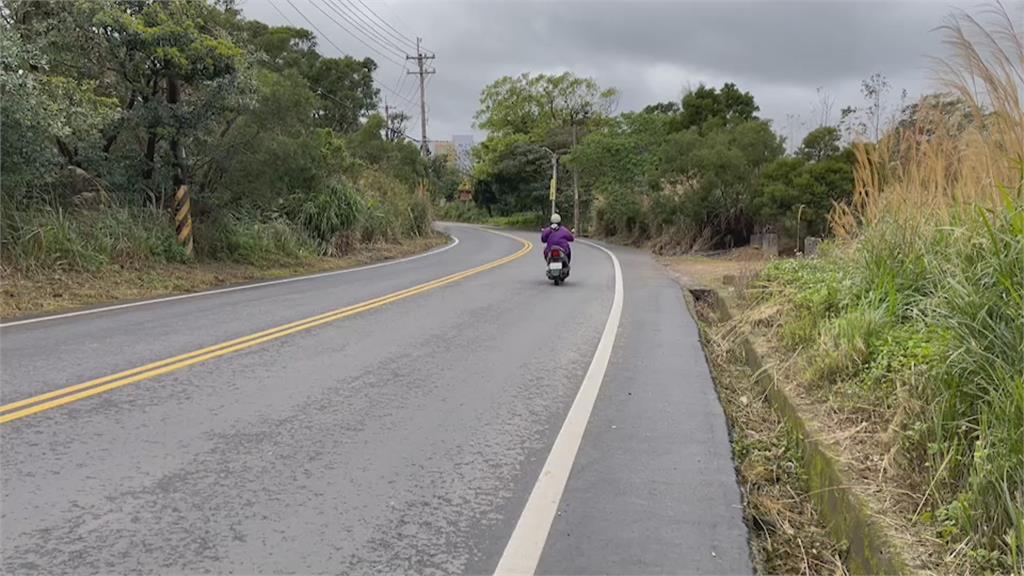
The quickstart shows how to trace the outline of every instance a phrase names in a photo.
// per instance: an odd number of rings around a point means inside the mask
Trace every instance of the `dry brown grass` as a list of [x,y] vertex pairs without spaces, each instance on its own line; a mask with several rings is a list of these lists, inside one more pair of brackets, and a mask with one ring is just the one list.
[[847,573],[843,561],[845,550],[830,538],[809,497],[806,480],[799,462],[799,453],[787,435],[782,419],[773,409],[741,357],[736,321],[720,322],[711,306],[698,302],[697,311],[704,329],[706,349],[711,364],[718,393],[729,422],[734,455],[744,499],[744,514],[750,530],[753,555],[759,574],[826,574],[843,575]]
[[1024,23],[1024,4],[1016,3],[1008,8],[999,3],[980,12],[980,19],[964,11],[955,11],[940,28],[952,56],[935,61],[939,84],[961,103],[949,106],[950,99],[922,98],[915,122],[889,131],[878,143],[856,144],[855,191],[852,205],[837,206],[832,215],[833,230],[841,237],[854,238],[862,228],[889,218],[911,228],[909,232],[924,232],[961,214],[966,205],[999,209],[1002,203],[998,186],[1018,182],[1024,157],[1024,107],[1021,90],[1024,85],[1024,37],[1020,28]]
[[739,296],[745,293],[747,286],[751,284],[769,261],[760,250],[745,247],[727,251],[713,256],[698,255],[670,256],[658,256],[658,261],[669,269],[679,282],[686,288],[714,288]]

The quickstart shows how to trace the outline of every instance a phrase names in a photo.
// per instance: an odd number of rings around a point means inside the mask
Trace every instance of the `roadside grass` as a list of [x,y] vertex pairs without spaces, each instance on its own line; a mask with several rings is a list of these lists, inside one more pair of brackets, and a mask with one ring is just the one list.
[[549,223],[549,215],[543,212],[520,212],[502,216],[492,216],[472,202],[451,202],[436,210],[438,220],[457,222],[482,224],[499,227],[515,229],[540,229]]
[[[766,398],[743,359],[734,324],[722,321],[707,301],[698,300],[696,304],[706,351],[712,370],[718,394],[729,422],[733,456],[744,498],[744,515],[751,534],[751,544],[755,566],[759,574],[846,574],[844,545],[831,539],[809,496],[809,483],[802,466],[799,444],[787,433],[785,423]],[[692,265],[676,263],[671,269],[693,275]]]
[[485,219],[483,223],[493,226],[517,229],[536,230],[544,227],[549,224],[549,215],[537,212],[525,212],[523,213],[517,213],[506,216],[498,216]]
[[304,194],[295,195],[281,202],[280,211],[268,212],[219,209],[198,196],[192,220],[196,254],[189,256],[178,243],[169,213],[105,194],[102,201],[90,206],[80,205],[55,190],[43,197],[0,196],[0,270],[4,276],[0,315],[4,317],[129,298],[138,298],[208,288],[220,284],[339,268],[362,262],[380,260],[427,249],[444,241],[431,230],[432,215],[428,198],[376,169],[365,169],[354,184],[342,178]]
[[435,210],[436,216],[439,220],[444,221],[468,223],[483,223],[489,216],[486,211],[480,208],[473,202],[452,201]]
[[1005,12],[994,11],[988,27],[966,15],[953,16],[944,30],[957,56],[943,67],[950,89],[974,110],[969,118],[951,118],[940,110],[923,109],[915,126],[894,130],[878,144],[858,146],[855,202],[832,213],[837,238],[819,259],[772,263],[763,273],[760,297],[751,314],[766,318],[766,309],[776,316],[760,326],[795,359],[789,375],[834,426],[860,428],[860,441],[847,443],[843,455],[873,491],[877,508],[919,539],[943,543],[926,561],[932,568],[943,572],[1024,573],[1024,112],[1021,108],[1024,43]]
[[0,291],[0,318],[10,319],[29,314],[50,313],[86,306],[120,301],[150,298],[198,291],[258,280],[268,280],[342,269],[414,255],[443,245],[448,239],[438,234],[393,244],[380,244],[361,247],[342,257],[311,256],[297,261],[282,261],[274,265],[263,261],[258,265],[248,263],[204,260],[186,263],[156,263],[138,266],[108,266],[98,271],[50,269],[29,274],[14,270],[6,271]]
[[76,211],[53,205],[48,205],[40,209],[22,211],[4,205],[0,249],[5,269],[16,268],[27,273],[49,270],[68,270],[95,271],[112,264],[132,265],[152,261],[180,263],[188,260],[184,252],[176,243],[173,229],[167,221],[149,210],[115,207],[98,211]]

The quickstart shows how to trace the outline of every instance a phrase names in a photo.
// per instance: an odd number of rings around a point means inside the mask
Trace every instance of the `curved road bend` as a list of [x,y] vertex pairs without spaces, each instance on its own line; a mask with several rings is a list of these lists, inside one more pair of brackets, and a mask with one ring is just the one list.
[[[156,364],[155,371],[89,384],[113,389],[0,424],[0,567],[3,573],[492,573],[498,566],[531,493],[598,347],[616,289],[610,255],[578,242],[572,278],[557,289],[544,279],[538,246],[525,257],[337,319],[228,349],[216,345],[394,293],[513,255],[524,246],[518,239],[471,227],[449,226],[460,244],[436,254],[365,270],[0,328],[0,418],[25,410],[16,402],[204,348],[217,352],[203,362]],[[538,573],[751,573],[748,548],[724,420],[693,324],[677,286],[643,253],[616,248],[624,279],[621,321],[598,395],[563,490],[534,564]]]

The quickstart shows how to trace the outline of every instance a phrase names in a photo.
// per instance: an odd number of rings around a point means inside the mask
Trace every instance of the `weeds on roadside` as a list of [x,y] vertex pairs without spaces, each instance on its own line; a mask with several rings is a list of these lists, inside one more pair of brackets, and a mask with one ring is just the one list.
[[996,21],[988,26],[961,12],[951,18],[944,30],[956,56],[941,67],[948,86],[970,113],[953,119],[945,108],[930,109],[924,101],[913,125],[897,127],[877,145],[859,145],[855,202],[833,212],[833,228],[840,238],[820,260],[773,264],[763,274],[766,299],[784,312],[780,338],[793,349],[803,347],[806,384],[824,392],[840,411],[870,411],[873,418],[884,418],[892,436],[882,473],[905,479],[909,490],[918,492],[919,505],[903,514],[930,526],[934,534],[948,543],[949,562],[959,570],[1024,573],[1024,114],[1020,92],[1024,86],[1024,40],[1006,11],[997,8],[989,14]]
[[711,307],[699,301],[697,310],[710,363],[713,369],[717,390],[730,425],[733,455],[745,502],[746,521],[750,529],[754,558],[759,574],[847,574],[842,561],[846,550],[832,541],[807,495],[808,483],[800,462],[799,443],[787,434],[782,420],[769,403],[744,362],[733,322],[718,323]]

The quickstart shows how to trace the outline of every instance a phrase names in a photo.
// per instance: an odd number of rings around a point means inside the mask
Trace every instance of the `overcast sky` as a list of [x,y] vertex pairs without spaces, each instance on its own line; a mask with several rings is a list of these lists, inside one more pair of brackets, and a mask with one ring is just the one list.
[[[471,127],[482,87],[503,75],[531,72],[555,73],[568,70],[620,90],[619,110],[635,110],[655,101],[678,100],[687,87],[703,83],[716,86],[729,81],[754,94],[763,117],[772,119],[778,133],[797,139],[807,130],[801,124],[815,123],[819,86],[835,97],[834,120],[843,106],[861,104],[860,80],[881,71],[893,86],[893,106],[904,88],[912,97],[934,88],[928,57],[944,55],[941,33],[934,31],[954,4],[944,1],[885,2],[789,1],[576,1],[472,0],[238,0],[247,17],[274,24],[290,23],[312,29],[305,16],[319,28],[319,50],[328,55],[337,55],[337,47],[356,57],[371,56],[381,64],[376,79],[383,87],[381,94],[416,116],[408,132],[419,135],[415,76],[404,77],[398,52],[407,48],[401,37],[423,37],[424,46],[436,54],[436,70],[427,87],[430,139],[448,139],[454,134],[481,133]],[[369,29],[372,21],[379,26],[365,37],[357,36],[356,28]],[[1024,14],[1024,2],[1008,0],[1017,15]],[[976,3],[958,0],[958,5],[970,8]]]

